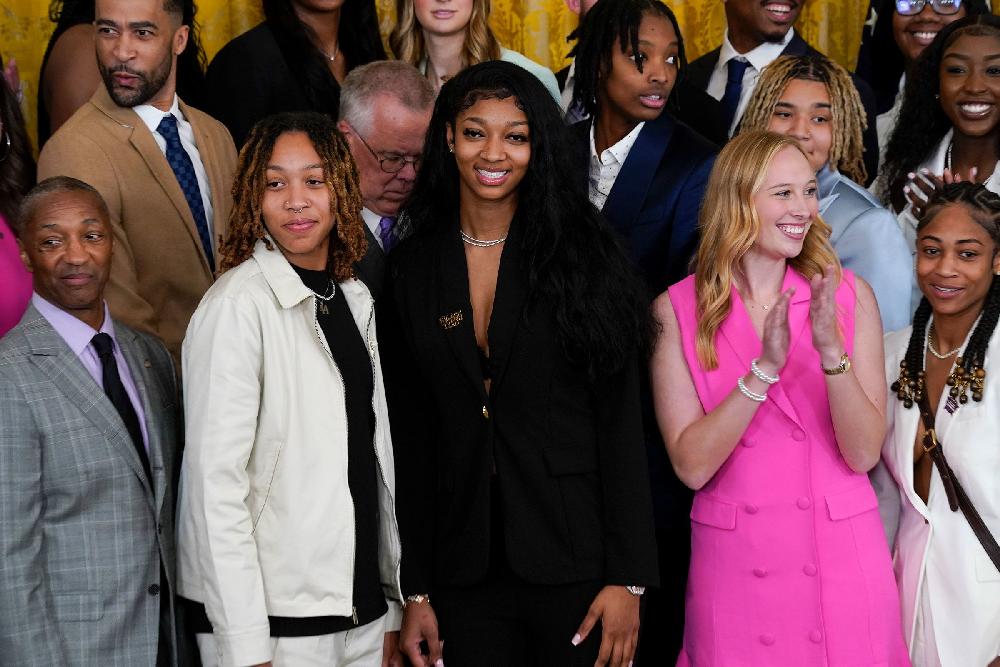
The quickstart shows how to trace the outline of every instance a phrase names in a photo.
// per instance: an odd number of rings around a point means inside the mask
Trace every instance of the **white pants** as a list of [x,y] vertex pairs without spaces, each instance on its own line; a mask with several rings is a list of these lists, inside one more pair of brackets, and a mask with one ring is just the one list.
[[[300,637],[271,637],[272,667],[381,667],[387,614],[376,620],[354,629],[327,635]],[[202,662],[204,667],[218,667],[221,663],[213,634],[196,634],[197,642]]]

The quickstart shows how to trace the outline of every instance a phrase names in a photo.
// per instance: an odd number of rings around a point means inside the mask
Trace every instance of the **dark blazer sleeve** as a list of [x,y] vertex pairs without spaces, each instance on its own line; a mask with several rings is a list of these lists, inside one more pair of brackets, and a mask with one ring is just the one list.
[[628,365],[613,376],[601,382],[596,393],[596,408],[598,416],[598,451],[604,507],[605,551],[605,584],[655,586],[659,584],[658,564],[647,463],[644,446],[639,390],[639,362]]

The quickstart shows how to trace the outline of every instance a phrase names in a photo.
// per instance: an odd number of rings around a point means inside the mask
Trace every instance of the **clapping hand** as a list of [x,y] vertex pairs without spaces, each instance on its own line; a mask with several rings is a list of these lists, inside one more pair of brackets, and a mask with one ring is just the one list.
[[844,350],[844,346],[837,316],[836,293],[836,274],[833,266],[827,266],[825,270],[814,275],[810,280],[811,288],[810,313],[814,349],[819,352],[822,365],[829,368],[838,365]]
[[764,322],[762,334],[762,351],[758,365],[766,373],[774,375],[783,368],[786,362],[790,341],[790,330],[788,320],[789,302],[795,291],[793,287],[782,293],[771,308]]
[[966,181],[975,182],[979,170],[973,166],[969,171],[967,179],[963,179],[960,173],[945,169],[940,177],[923,168],[919,172],[908,174],[908,182],[904,189],[904,196],[911,206],[914,217],[919,219],[922,215],[926,203],[934,193],[945,185]]

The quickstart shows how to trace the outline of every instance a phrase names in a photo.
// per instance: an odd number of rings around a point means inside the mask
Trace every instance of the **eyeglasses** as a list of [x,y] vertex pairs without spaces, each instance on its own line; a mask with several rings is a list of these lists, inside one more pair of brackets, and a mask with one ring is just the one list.
[[926,5],[930,5],[935,13],[943,15],[952,15],[958,13],[961,8],[963,0],[896,0],[896,10],[899,15],[915,15],[920,13]]
[[409,157],[393,154],[378,154],[352,126],[351,128],[353,132],[378,162],[381,170],[387,173],[394,174],[400,172],[406,164],[411,164],[416,172],[420,166],[422,160],[421,156]]

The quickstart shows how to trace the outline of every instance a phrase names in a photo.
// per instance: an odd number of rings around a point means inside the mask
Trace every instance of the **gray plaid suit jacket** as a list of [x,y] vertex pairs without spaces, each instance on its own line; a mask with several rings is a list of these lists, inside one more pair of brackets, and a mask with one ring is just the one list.
[[181,428],[177,387],[170,357],[161,342],[115,322],[116,336],[141,396],[146,418],[153,483],[151,489],[126,429],[110,401],[56,331],[32,306],[19,323],[0,342],[0,663],[6,667],[21,666],[153,667],[157,660],[161,598],[171,605],[169,640],[176,650],[173,604],[169,591],[161,591],[160,563],[173,590],[175,555],[173,520]]

